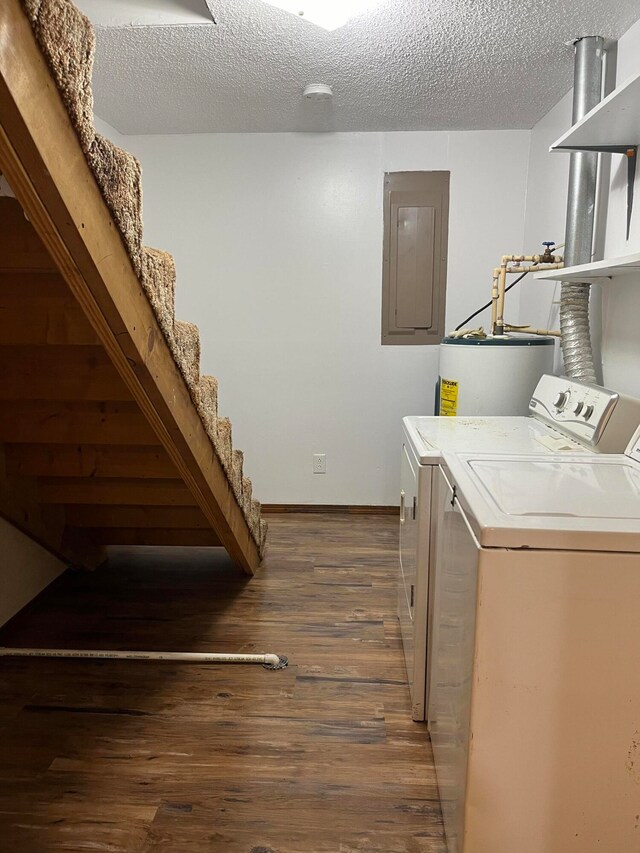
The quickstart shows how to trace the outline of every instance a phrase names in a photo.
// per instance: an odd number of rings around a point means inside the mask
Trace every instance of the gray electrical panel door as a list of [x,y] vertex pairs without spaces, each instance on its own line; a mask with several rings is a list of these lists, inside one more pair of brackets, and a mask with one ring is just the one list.
[[382,344],[438,344],[444,335],[448,232],[449,171],[385,173],[384,182],[384,227],[382,337]]

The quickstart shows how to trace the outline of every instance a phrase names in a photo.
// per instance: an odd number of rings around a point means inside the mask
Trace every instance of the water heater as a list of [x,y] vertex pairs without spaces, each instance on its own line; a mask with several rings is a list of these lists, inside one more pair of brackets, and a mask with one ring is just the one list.
[[437,414],[445,416],[507,416],[528,415],[528,408],[532,393],[542,375],[553,371],[554,347],[554,338],[522,335],[479,339],[446,337],[440,345],[439,388]]

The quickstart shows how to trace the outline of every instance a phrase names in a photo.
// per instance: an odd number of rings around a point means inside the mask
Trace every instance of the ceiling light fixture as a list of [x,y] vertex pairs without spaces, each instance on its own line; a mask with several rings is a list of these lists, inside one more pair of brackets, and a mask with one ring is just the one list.
[[384,0],[264,0],[270,5],[282,9],[317,25],[327,30],[334,30],[339,28],[355,17],[380,5]]

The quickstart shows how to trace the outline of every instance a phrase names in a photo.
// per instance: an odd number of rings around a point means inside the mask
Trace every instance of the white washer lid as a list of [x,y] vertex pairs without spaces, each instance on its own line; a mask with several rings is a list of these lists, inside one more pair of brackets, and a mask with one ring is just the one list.
[[462,417],[410,416],[403,419],[404,429],[421,464],[439,464],[443,452],[527,454],[564,452],[579,453],[593,453],[587,449],[560,434],[531,416]]
[[640,551],[640,465],[623,455],[556,456],[552,458],[461,454],[446,454],[445,464],[456,484],[457,494],[481,545],[489,547],[565,549],[569,550]]

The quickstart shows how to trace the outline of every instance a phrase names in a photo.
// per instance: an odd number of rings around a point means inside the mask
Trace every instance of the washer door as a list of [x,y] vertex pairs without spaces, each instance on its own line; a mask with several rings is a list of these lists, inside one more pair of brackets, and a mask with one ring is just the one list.
[[438,495],[438,536],[436,546],[434,622],[428,718],[449,853],[461,853],[463,846],[467,766],[470,741],[470,720],[477,592],[478,546],[449,482],[439,468]]

